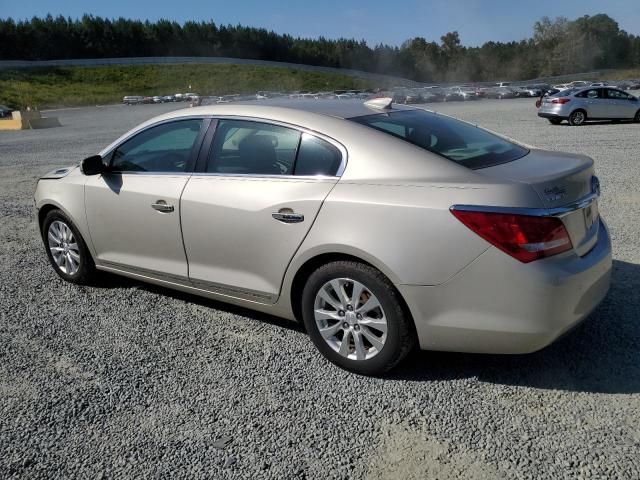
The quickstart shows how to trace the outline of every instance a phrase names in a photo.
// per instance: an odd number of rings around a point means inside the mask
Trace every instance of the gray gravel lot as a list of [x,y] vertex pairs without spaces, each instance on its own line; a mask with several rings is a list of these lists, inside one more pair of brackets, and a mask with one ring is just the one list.
[[360,378],[324,362],[300,327],[276,318],[116,277],[107,277],[101,287],[78,287],[62,282],[48,265],[34,219],[32,195],[38,176],[55,167],[71,164],[93,153],[135,124],[177,105],[89,108],[56,112],[64,126],[46,130],[0,133],[0,196],[3,214],[0,230],[0,477],[79,478],[97,477],[280,478],[554,478],[640,478],[640,157],[638,153],[640,124],[608,124],[578,127],[554,126],[536,117],[532,99],[440,104],[430,107],[466,119],[539,147],[587,154],[595,158],[603,192],[600,209],[611,229],[615,259],[612,289],[607,299],[582,327],[543,351],[526,356],[490,356],[417,352],[385,379]]

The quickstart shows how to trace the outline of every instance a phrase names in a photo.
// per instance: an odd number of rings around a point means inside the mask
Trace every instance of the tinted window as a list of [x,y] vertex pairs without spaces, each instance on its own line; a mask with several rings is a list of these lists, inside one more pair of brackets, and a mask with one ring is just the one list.
[[571,95],[572,95],[578,91],[578,90],[574,88],[570,88],[561,91],[553,95],[556,97],[565,97]]
[[296,130],[284,127],[259,122],[230,120],[222,120],[218,123],[207,167],[207,172],[233,174],[291,175],[293,171],[293,165],[301,134]]
[[590,90],[585,90],[580,92],[575,95],[576,97],[585,98],[591,98],[591,99],[599,97],[599,93],[600,89],[588,89]]
[[627,100],[631,97],[629,95],[621,91],[613,89],[606,89],[608,98],[614,99],[618,99]]
[[335,176],[337,173],[342,161],[342,154],[338,149],[329,143],[323,140],[308,134],[303,134],[297,156],[295,167],[295,175],[316,175]]
[[386,113],[352,118],[351,120],[371,127],[402,139],[415,145],[472,169],[482,168],[515,160],[527,154],[528,150],[520,146],[472,125],[449,117],[421,110],[411,110],[391,113]]
[[113,153],[111,160],[111,168],[117,171],[167,172],[186,172],[193,146],[200,131],[202,120],[195,119],[177,121],[152,127],[136,135],[119,146]]

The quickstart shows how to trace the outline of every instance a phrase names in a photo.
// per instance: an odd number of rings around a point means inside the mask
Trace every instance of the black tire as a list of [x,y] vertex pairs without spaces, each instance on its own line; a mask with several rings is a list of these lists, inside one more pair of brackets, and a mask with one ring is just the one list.
[[636,111],[636,114],[633,120],[635,124],[636,123],[640,123],[640,111],[639,109],[637,113]]
[[556,118],[548,118],[548,120],[551,124],[556,125],[560,125],[562,121],[562,119]]
[[[42,221],[41,230],[41,234],[42,238],[48,258],[54,270],[60,277],[69,282],[77,284],[86,285],[94,283],[98,276],[98,272],[95,267],[95,264],[85,242],[77,228],[69,218],[60,209],[55,209],[48,212]],[[79,256],[79,264],[76,271],[70,274],[63,271],[59,265],[55,261],[49,245],[48,235],[51,224],[57,221],[65,224],[71,231],[78,248],[77,249]]]
[[569,117],[569,121],[570,125],[574,126],[578,126],[582,125],[586,122],[587,118],[587,113],[583,110],[579,109],[572,112]]
[[[383,274],[371,266],[353,261],[338,261],[323,265],[310,275],[303,290],[302,301],[302,316],[307,331],[316,347],[328,360],[342,368],[363,375],[380,375],[396,366],[418,344],[414,325],[395,287]],[[350,279],[361,283],[378,299],[387,323],[386,339],[381,349],[369,359],[359,360],[346,358],[332,348],[322,336],[314,316],[316,297],[321,288],[330,281],[341,278]],[[354,329],[361,328],[354,325]]]

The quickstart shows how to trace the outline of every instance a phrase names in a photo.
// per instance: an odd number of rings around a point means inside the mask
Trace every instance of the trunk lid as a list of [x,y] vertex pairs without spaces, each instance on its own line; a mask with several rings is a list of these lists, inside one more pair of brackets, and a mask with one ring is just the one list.
[[593,160],[587,156],[574,154],[543,151],[533,149],[528,155],[511,162],[477,170],[478,173],[502,180],[517,182],[532,187],[539,197],[544,208],[551,210],[574,206],[570,211],[558,213],[568,231],[574,248],[579,255],[585,255],[596,244],[599,227],[597,199],[587,205],[575,205],[596,190],[594,175]]

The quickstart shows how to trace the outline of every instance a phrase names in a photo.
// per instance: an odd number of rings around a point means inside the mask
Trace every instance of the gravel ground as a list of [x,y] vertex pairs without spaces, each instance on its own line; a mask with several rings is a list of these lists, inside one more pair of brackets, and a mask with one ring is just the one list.
[[488,101],[435,105],[435,109],[464,118],[542,148],[590,154],[596,161],[603,192],[600,209],[611,229],[615,258],[612,290],[603,304],[581,328],[541,352],[523,356],[491,356],[417,352],[385,379],[356,377],[323,361],[299,326],[272,317],[112,276],[100,287],[76,287],[61,281],[47,264],[32,212],[32,195],[38,175],[55,167],[67,165],[91,154],[140,121],[176,106],[106,107],[59,111],[62,127],[46,130],[0,133],[0,194],[4,217],[0,225],[0,477],[78,478],[175,477],[202,478],[615,478],[640,479],[640,171],[638,151],[639,124],[554,126],[535,116],[534,100]]

